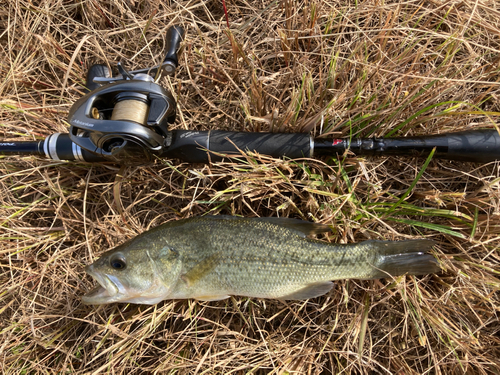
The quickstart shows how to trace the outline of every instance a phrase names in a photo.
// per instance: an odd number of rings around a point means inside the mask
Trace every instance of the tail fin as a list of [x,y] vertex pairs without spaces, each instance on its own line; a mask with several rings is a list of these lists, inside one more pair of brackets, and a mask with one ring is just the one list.
[[413,240],[396,242],[388,241],[369,241],[379,255],[379,261],[372,273],[374,279],[379,278],[385,278],[391,276],[397,276],[406,274],[415,275],[422,275],[439,272],[440,268],[436,259],[432,255],[427,253],[435,243],[433,240],[421,239],[419,240]]

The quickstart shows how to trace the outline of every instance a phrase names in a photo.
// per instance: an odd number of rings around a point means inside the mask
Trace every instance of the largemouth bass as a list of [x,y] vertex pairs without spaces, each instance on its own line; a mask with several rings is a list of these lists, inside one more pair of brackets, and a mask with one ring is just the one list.
[[353,244],[332,244],[308,238],[307,235],[328,231],[330,227],[294,219],[272,218],[244,218],[228,216],[205,216],[171,222],[158,226],[103,254],[101,258],[86,268],[86,272],[98,282],[99,286],[82,298],[85,304],[103,304],[115,302],[154,304],[166,299],[194,299],[208,301],[225,299],[232,295],[289,300],[298,300],[316,297],[329,292],[333,286],[332,280],[343,279],[376,279],[406,274],[421,275],[440,271],[435,257],[427,253],[433,245],[433,241],[422,239],[396,242],[371,240]]

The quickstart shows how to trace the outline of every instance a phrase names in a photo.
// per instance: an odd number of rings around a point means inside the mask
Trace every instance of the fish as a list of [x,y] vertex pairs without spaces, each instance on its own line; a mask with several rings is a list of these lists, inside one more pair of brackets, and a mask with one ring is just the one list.
[[99,285],[81,298],[84,304],[130,303],[151,305],[167,299],[194,299],[202,301],[222,300],[234,296],[286,300],[304,300],[321,296],[331,291],[335,280],[348,279],[377,279],[405,275],[422,275],[440,272],[438,260],[429,252],[435,243],[428,239],[397,241],[370,240],[351,244],[335,244],[313,238],[309,236],[330,231],[330,226],[289,218],[249,218],[222,215],[218,216],[202,216],[168,222],[149,230],[106,252],[97,260],[84,269]]

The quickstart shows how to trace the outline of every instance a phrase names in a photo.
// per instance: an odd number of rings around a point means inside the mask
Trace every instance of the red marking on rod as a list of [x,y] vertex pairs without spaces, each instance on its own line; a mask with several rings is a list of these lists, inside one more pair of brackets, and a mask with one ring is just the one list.
[[343,142],[343,140],[341,139],[335,139],[334,138],[333,143],[332,145],[334,146],[339,144]]

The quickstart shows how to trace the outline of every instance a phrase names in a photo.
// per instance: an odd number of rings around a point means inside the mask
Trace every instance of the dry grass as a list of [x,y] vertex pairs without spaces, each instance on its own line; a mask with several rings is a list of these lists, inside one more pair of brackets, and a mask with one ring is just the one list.
[[[490,374],[500,374],[500,221],[499,164],[480,165],[432,160],[412,190],[408,191],[426,160],[403,158],[356,158],[350,155],[340,160],[285,161],[251,157],[230,163],[206,166],[181,164],[173,159],[150,166],[126,169],[120,179],[115,168],[14,157],[0,157],[0,284],[0,370],[6,374],[98,373],[135,374],[149,372],[187,374],[217,373]],[[164,33],[171,24],[183,24],[187,30],[184,52],[176,77],[161,81],[177,96],[179,112],[176,128],[260,131],[309,131],[316,134],[417,135],[493,126],[500,113],[500,5],[497,0],[443,1],[227,1],[231,31],[227,30],[221,1],[110,1],[15,0],[0,2],[0,80],[1,134],[2,139],[36,139],[67,128],[66,117],[71,104],[80,96],[86,70],[92,63],[126,61],[129,68],[150,66],[162,60]],[[290,303],[237,297],[221,302],[167,301],[151,307],[134,305],[82,306],[80,298],[93,284],[82,268],[105,250],[161,222],[209,212],[250,216],[279,216],[302,218],[333,225],[335,230],[326,240],[345,243],[371,239],[433,238],[439,243],[435,250],[444,270],[438,275],[391,280],[338,282],[331,294],[305,302]],[[119,196],[112,192],[121,183]],[[407,198],[395,205],[408,190]]]

